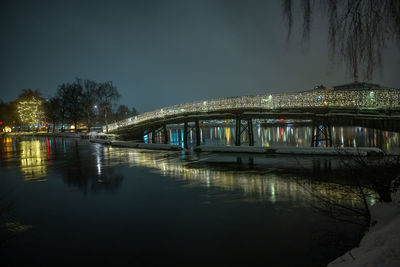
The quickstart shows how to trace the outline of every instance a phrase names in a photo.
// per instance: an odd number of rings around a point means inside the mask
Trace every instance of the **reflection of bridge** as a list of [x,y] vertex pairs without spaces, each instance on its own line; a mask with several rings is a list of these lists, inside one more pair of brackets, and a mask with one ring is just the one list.
[[164,143],[168,143],[168,138],[166,126],[169,124],[184,123],[184,142],[186,147],[189,125],[195,129],[197,145],[200,145],[200,121],[230,119],[236,120],[235,134],[236,140],[236,145],[240,145],[240,136],[247,131],[250,146],[254,144],[252,119],[277,119],[281,118],[288,119],[311,120],[313,125],[313,140],[311,145],[316,145],[320,141],[324,141],[327,146],[332,146],[331,131],[331,125],[349,124],[356,126],[375,128],[391,131],[400,131],[400,89],[365,89],[363,90],[348,90],[344,91],[334,90],[317,90],[295,93],[234,97],[178,105],[149,112],[105,126],[104,131],[108,127],[109,132],[119,134],[123,137],[137,139],[151,133],[153,143],[157,132],[162,132],[164,137]]
[[[154,169],[162,175],[185,181],[190,185],[198,185],[209,187],[220,188],[227,191],[239,191],[253,199],[268,199],[273,202],[292,200],[300,205],[306,201],[319,201],[323,198],[331,203],[337,203],[344,206],[361,207],[363,204],[354,185],[349,184],[348,180],[339,176],[329,182],[316,179],[303,179],[299,173],[299,168],[308,175],[312,175],[313,171],[320,172],[328,171],[335,163],[331,163],[331,159],[313,159],[310,165],[310,158],[282,158],[278,161],[271,162],[263,157],[234,157],[226,158],[222,161],[217,157],[207,155],[207,159],[194,154],[182,156],[180,152],[160,152],[156,153],[112,147],[113,146],[103,146],[104,159],[107,164],[118,166],[122,163],[126,163],[130,166],[139,166]],[[374,195],[369,191],[368,203],[373,204]],[[279,168],[284,168],[286,175],[280,172]]]

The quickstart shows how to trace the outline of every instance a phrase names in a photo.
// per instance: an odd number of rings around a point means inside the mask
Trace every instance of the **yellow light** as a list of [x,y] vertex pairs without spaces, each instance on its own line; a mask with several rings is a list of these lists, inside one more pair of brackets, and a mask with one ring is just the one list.
[[230,140],[231,132],[231,131],[230,127],[225,127],[225,131],[226,141],[229,145]]
[[17,103],[17,111],[19,116],[22,123],[28,125],[32,125],[37,123],[44,117],[44,113],[42,109],[42,101],[33,96],[30,99],[26,100],[22,100]]

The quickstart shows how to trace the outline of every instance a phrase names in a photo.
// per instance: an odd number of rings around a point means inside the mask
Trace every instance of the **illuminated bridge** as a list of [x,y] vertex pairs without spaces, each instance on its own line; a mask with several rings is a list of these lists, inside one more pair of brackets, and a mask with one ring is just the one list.
[[249,145],[254,145],[253,128],[253,119],[286,119],[309,120],[313,126],[312,146],[317,146],[318,141],[324,141],[328,147],[332,145],[331,126],[335,125],[340,126],[348,125],[375,128],[390,131],[400,131],[400,89],[379,89],[345,90],[330,90],[326,89],[307,91],[295,93],[276,94],[234,97],[209,100],[178,105],[147,112],[103,127],[103,130],[118,134],[125,139],[142,139],[144,135],[151,134],[153,143],[155,139],[155,135],[159,132],[163,133],[164,144],[168,142],[168,134],[166,128],[168,124],[184,124],[184,142],[187,147],[187,134],[191,127],[195,129],[196,143],[200,146],[200,130],[201,122],[209,120],[236,120],[236,145],[240,145],[240,137],[244,132],[248,134]]

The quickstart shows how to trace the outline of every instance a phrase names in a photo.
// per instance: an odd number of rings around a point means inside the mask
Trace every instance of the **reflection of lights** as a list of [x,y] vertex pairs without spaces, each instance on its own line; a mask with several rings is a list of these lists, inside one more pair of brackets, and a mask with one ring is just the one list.
[[[268,198],[273,201],[289,199],[300,201],[305,201],[313,195],[317,194],[337,202],[344,202],[350,201],[355,205],[361,205],[362,201],[351,187],[346,185],[340,185],[316,181],[302,180],[301,182],[295,179],[283,178],[271,173],[261,173],[255,172],[247,173],[243,173],[232,171],[221,171],[213,169],[191,167],[189,163],[182,162],[180,154],[168,152],[164,153],[153,153],[121,148],[116,148],[110,153],[109,147],[104,147],[105,160],[117,164],[121,163],[117,161],[125,162],[132,166],[142,166],[154,169],[159,171],[161,175],[173,177],[192,183],[210,187],[217,187],[232,191],[240,191],[249,196],[260,198]],[[345,198],[342,194],[346,194]]]
[[273,180],[271,178],[272,182],[270,184],[270,189],[271,195],[270,200],[274,203],[276,201],[275,196],[275,184]]
[[21,141],[20,144],[21,153],[20,157],[21,161],[21,170],[25,176],[25,180],[35,179],[46,176],[46,167],[47,156],[45,150],[42,146],[41,142],[36,140],[37,141]]
[[101,169],[101,145],[96,145],[95,147],[95,151],[96,163],[98,175],[100,176],[102,172]]
[[229,144],[231,135],[231,129],[229,127],[225,127],[225,131],[226,143]]

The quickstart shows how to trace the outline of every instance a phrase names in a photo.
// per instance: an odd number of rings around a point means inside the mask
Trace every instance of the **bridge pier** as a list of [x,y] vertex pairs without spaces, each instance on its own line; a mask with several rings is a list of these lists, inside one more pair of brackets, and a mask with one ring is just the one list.
[[242,125],[240,117],[237,117],[236,120],[236,130],[235,128],[236,136],[235,145],[239,147],[241,143],[240,138],[243,132],[247,130],[248,137],[249,141],[249,146],[254,146],[254,137],[253,128],[252,119],[247,119],[247,125],[246,127],[242,127]]
[[201,142],[200,135],[200,131],[199,120],[196,120],[195,123],[196,140],[196,146],[200,146]]
[[169,140],[168,135],[168,134],[166,126],[166,124],[163,124],[163,128],[162,132],[163,130],[164,144],[168,144],[168,138]]
[[247,122],[248,134],[249,142],[249,146],[254,146],[254,139],[253,128],[252,119],[248,119]]
[[184,123],[183,135],[183,139],[184,147],[186,150],[188,147],[187,141],[188,135],[188,123],[186,120]]
[[241,121],[240,117],[237,117],[236,120],[236,126],[235,131],[236,133],[235,138],[236,136],[235,143],[236,146],[240,146],[241,129]]
[[156,135],[157,131],[155,130],[154,129],[151,133],[151,141],[153,144],[156,143]]
[[313,126],[312,131],[312,135],[311,146],[313,147],[317,147],[319,142],[321,141],[325,141],[326,148],[327,147],[332,147],[332,133],[331,126],[318,123],[314,123]]

